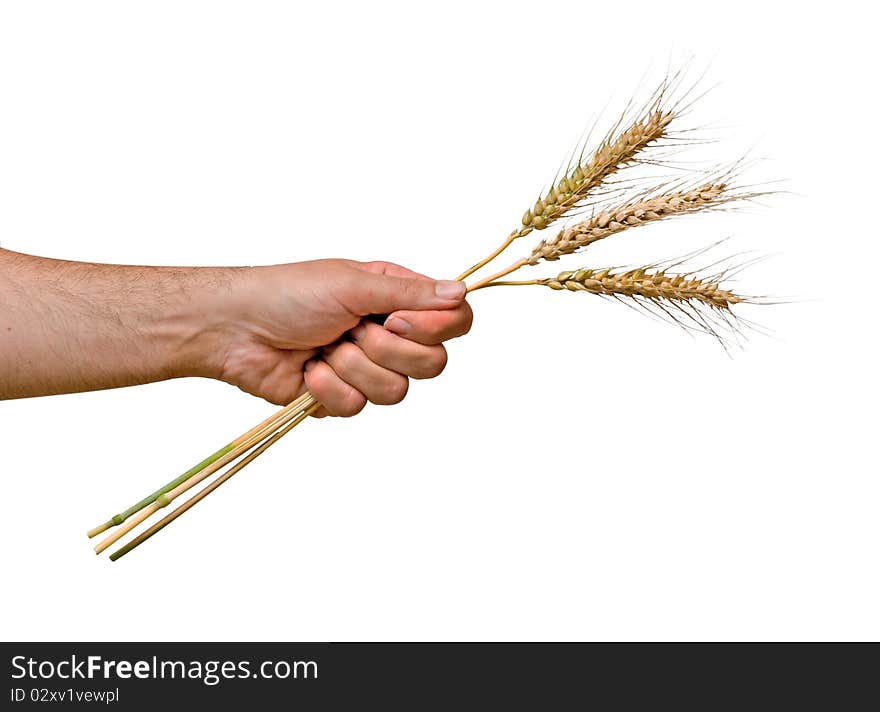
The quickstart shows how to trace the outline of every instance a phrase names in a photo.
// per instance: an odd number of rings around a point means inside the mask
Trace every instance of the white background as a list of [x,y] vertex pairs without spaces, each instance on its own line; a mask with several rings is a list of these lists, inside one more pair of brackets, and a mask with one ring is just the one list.
[[756,167],[761,180],[781,177],[786,193],[749,209],[655,226],[607,241],[571,267],[669,258],[732,234],[725,248],[778,255],[748,273],[751,290],[798,300],[748,313],[774,332],[728,357],[718,345],[592,297],[534,289],[490,290],[473,295],[476,323],[470,336],[450,345],[450,366],[439,381],[415,383],[406,402],[395,408],[370,407],[356,419],[309,422],[173,526],[116,565],[94,555],[83,533],[271,413],[274,408],[221,383],[187,380],[116,391],[0,403],[2,600],[0,630],[4,639],[875,639],[880,637],[878,546],[876,265],[876,43],[864,3],[807,4],[558,2],[549,3],[383,3],[7,2],[0,8],[0,244],[8,249],[72,259],[147,264],[260,264],[327,256],[389,259],[438,276],[452,276],[484,254],[510,230],[596,112],[625,102],[645,73],[692,54],[695,75],[709,65],[705,86],[720,83],[683,122],[711,126],[719,142],[690,149],[697,160],[730,159],[746,148],[769,159]]

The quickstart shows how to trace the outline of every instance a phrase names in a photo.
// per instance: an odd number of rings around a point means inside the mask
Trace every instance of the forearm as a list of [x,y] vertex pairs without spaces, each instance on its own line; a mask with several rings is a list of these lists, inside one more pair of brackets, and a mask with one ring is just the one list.
[[219,348],[220,306],[228,296],[240,272],[237,268],[174,268],[124,266],[69,262],[29,256],[0,249],[0,399],[63,393],[126,386],[190,375],[213,376],[214,362],[209,356],[215,342]]

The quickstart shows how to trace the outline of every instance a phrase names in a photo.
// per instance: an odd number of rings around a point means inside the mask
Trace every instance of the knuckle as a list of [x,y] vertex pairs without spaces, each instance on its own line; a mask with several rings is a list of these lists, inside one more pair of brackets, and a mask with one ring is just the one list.
[[393,283],[396,291],[401,297],[408,298],[412,297],[414,293],[414,285],[408,280],[401,278],[394,278]]
[[331,385],[330,370],[326,364],[320,363],[316,363],[314,368],[310,371],[306,373],[305,379],[308,389],[320,400],[325,400],[327,391]]
[[344,373],[355,369],[362,357],[360,348],[351,342],[343,342],[337,346],[332,355],[332,360],[337,368]]
[[340,398],[334,408],[336,416],[345,417],[351,417],[361,412],[366,404],[367,400],[361,393],[351,387],[346,394]]
[[420,342],[424,345],[432,347],[439,345],[448,337],[449,323],[450,316],[445,315],[439,315],[433,322],[422,331]]
[[414,279],[400,278],[398,282],[400,286],[400,292],[407,302],[417,301],[422,295],[425,289],[425,283],[419,280]]
[[431,377],[435,377],[440,375],[446,367],[448,362],[448,354],[445,348],[441,346],[435,353],[432,358],[431,371]]
[[375,330],[371,330],[364,342],[364,350],[368,357],[375,362],[386,362],[393,359],[396,351],[396,341],[394,335],[377,325]]
[[405,376],[390,380],[383,387],[378,395],[377,404],[388,405],[396,404],[402,401],[405,397],[408,391],[408,380]]
[[447,327],[444,336],[447,338],[455,338],[467,334],[471,328],[473,320],[473,313],[469,306],[465,304],[463,307],[457,310]]
[[425,356],[420,372],[420,378],[434,378],[440,375],[446,367],[448,360],[448,355],[445,348],[442,345],[437,347],[432,348],[430,353]]
[[307,387],[323,405],[328,414],[339,417],[350,417],[360,412],[366,404],[366,400],[363,395],[353,388],[342,382],[328,363],[319,362],[307,375]]

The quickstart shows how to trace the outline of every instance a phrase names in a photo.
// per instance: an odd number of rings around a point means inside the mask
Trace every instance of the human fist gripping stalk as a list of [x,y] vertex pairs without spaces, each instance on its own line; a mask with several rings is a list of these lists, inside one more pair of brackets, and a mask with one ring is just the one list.
[[[406,396],[409,378],[432,378],[442,373],[447,357],[443,342],[467,333],[473,319],[462,282],[436,281],[391,263],[334,259],[261,267],[223,268],[136,267],[59,261],[0,250],[0,398],[15,398],[118,387],[188,376],[220,379],[277,404],[286,404],[308,389],[323,406],[315,415],[352,416],[368,403],[397,404]],[[372,314],[389,314],[383,326],[363,318]]]

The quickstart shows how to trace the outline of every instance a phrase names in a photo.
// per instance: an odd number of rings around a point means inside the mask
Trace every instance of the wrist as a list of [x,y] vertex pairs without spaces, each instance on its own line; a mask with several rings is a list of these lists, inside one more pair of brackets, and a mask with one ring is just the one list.
[[166,343],[170,377],[203,377],[216,379],[221,376],[225,359],[235,334],[240,331],[239,306],[243,289],[253,268],[245,267],[225,268],[192,268],[184,277],[177,290],[177,297],[164,310],[155,330],[159,341]]

